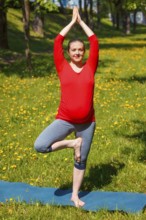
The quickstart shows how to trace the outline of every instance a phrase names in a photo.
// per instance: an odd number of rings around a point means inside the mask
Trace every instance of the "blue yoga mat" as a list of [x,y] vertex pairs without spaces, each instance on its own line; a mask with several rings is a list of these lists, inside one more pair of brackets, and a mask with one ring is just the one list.
[[[58,205],[67,206],[74,206],[73,202],[70,201],[71,194],[71,190],[63,190],[55,188],[43,187],[32,186],[26,183],[14,182],[0,181],[0,202],[4,203],[8,200],[13,199],[18,202],[25,202],[29,204],[33,204],[37,202],[39,202],[43,204]],[[105,209],[111,211],[122,211],[130,213],[133,213],[141,211],[145,208],[146,204],[146,194],[139,193],[121,192],[110,192],[96,191],[88,192],[84,191],[79,193],[79,197],[85,202],[85,206],[83,208],[84,210],[93,211],[97,211],[101,209]]]

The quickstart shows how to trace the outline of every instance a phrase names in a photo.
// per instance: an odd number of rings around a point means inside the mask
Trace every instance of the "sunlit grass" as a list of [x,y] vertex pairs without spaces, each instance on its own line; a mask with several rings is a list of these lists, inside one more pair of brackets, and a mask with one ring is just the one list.
[[[95,97],[94,95],[96,119],[97,124],[94,139],[89,157],[85,179],[81,190],[104,190],[109,191],[146,192],[146,87],[146,67],[145,63],[146,51],[145,49],[146,45],[144,35],[137,34],[126,37],[120,35],[113,37],[104,37],[96,32],[99,36],[100,48],[100,58],[99,67],[95,77]],[[25,68],[25,58],[23,55],[24,51],[20,15],[17,10],[16,17],[20,17],[15,23],[15,16],[13,9],[9,15],[10,28],[9,32],[11,37],[11,30],[19,36],[20,44],[13,37],[10,41],[10,50],[7,52],[1,52],[0,68],[0,128],[0,180],[25,182],[33,185],[53,187],[70,188],[72,184],[73,152],[69,150],[57,152],[50,154],[39,154],[34,151],[33,144],[36,138],[39,134],[47,125],[53,121],[58,107],[60,97],[59,90],[59,81],[56,75],[52,57],[53,39],[59,28],[54,29],[55,25],[50,16],[51,26],[45,31],[50,38],[43,39],[38,37],[31,40],[33,70],[30,74]],[[126,215],[119,213],[110,213],[104,210],[96,213],[89,213],[69,207],[59,207],[43,206],[39,205],[29,206],[25,204],[17,204],[12,201],[10,203],[0,205],[0,215],[5,219],[90,219],[120,220],[125,219],[144,219],[144,214]],[[65,22],[67,21],[60,16],[61,21]],[[58,22],[61,30],[62,25]]]

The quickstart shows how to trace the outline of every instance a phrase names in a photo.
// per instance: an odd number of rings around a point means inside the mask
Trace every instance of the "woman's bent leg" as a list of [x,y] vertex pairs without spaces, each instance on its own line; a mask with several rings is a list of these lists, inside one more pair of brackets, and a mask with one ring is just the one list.
[[73,125],[65,121],[57,119],[52,123],[39,135],[34,144],[36,151],[43,153],[47,153],[52,151],[52,145],[57,142],[59,142],[61,141],[73,131]]
[[64,140],[56,142],[54,144],[53,143],[51,147],[52,151],[60,150],[66,148],[72,148],[74,149],[75,159],[77,162],[80,162],[81,155],[80,151],[81,151],[82,138],[78,137],[78,138],[70,140]]

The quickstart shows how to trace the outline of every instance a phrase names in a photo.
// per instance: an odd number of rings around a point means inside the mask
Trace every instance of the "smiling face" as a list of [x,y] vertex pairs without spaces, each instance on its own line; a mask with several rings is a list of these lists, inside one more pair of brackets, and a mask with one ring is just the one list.
[[80,41],[76,40],[78,41],[74,41],[69,43],[68,52],[70,58],[72,62],[77,64],[81,64],[84,56],[85,50],[84,43]]

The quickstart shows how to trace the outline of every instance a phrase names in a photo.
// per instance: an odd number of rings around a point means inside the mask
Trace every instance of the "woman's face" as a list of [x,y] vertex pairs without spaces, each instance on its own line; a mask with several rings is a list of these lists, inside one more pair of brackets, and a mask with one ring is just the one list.
[[85,51],[83,43],[79,41],[74,41],[76,42],[71,42],[70,45],[68,52],[70,58],[72,62],[77,63],[81,63],[84,56]]

